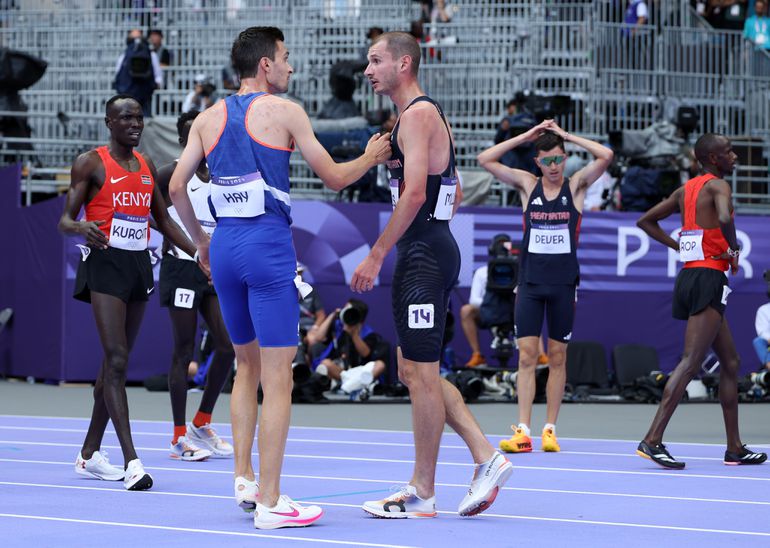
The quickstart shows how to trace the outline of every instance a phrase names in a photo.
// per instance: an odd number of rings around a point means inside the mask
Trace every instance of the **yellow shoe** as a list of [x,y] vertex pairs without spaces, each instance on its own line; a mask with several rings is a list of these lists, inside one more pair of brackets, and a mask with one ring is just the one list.
[[484,357],[481,353],[475,352],[472,355],[470,360],[466,363],[466,367],[473,367],[482,366],[486,365],[486,361]]
[[504,439],[499,442],[499,447],[502,451],[510,453],[517,453],[532,452],[532,441],[530,437],[524,433],[523,429],[513,426],[510,428],[514,431],[514,435],[509,439]]
[[544,428],[542,432],[542,450],[545,452],[560,452],[560,447],[556,437],[552,428]]

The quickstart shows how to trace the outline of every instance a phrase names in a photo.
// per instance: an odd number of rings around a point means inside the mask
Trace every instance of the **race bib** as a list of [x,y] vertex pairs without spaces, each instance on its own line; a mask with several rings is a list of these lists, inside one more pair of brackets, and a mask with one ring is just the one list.
[[191,290],[182,288],[177,288],[175,292],[174,306],[178,308],[192,309],[193,307],[195,293]]
[[438,197],[433,216],[438,220],[451,220],[453,209],[456,195],[457,179],[453,177],[449,178],[442,177]]
[[549,225],[535,225],[533,224],[530,231],[530,236],[528,248],[528,252],[538,254],[569,254],[571,251],[571,245],[569,228],[567,224]]
[[704,255],[702,243],[703,241],[703,230],[694,230],[684,231],[680,231],[679,246],[680,249],[679,258],[681,262],[687,262],[704,260]]
[[433,304],[419,304],[417,305],[409,305],[408,310],[408,327],[411,329],[426,329],[433,328],[435,319]]
[[148,218],[145,216],[136,216],[115,212],[113,218],[111,225],[109,239],[109,245],[115,248],[132,251],[139,251],[147,249],[148,235]]
[[395,208],[398,202],[399,198],[399,179],[389,179],[389,186],[391,195],[391,199],[392,207]]
[[264,201],[265,183],[260,173],[257,172],[238,177],[211,178],[211,201],[217,217],[232,217],[249,218],[258,216],[265,213]]

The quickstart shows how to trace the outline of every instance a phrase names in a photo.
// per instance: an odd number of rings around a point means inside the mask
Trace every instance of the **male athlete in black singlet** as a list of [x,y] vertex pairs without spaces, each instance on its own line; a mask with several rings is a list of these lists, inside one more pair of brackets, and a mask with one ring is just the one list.
[[[547,451],[560,451],[555,434],[555,426],[566,383],[566,348],[572,334],[579,269],[576,252],[580,222],[586,191],[608,167],[613,157],[613,152],[598,143],[566,133],[553,120],[547,120],[527,132],[492,147],[477,156],[480,164],[504,183],[514,186],[519,192],[524,211],[524,235],[521,251],[521,262],[515,309],[515,326],[519,352],[519,366],[517,384],[519,411],[519,425],[513,427],[514,437],[500,442],[500,448],[507,452],[530,452],[532,448],[530,429],[532,406],[535,394],[535,368],[537,364],[539,342],[545,316],[547,320],[549,376],[547,386],[547,420],[542,432],[542,450]],[[505,153],[526,142],[535,142],[536,162],[544,175],[540,179],[528,172],[507,167],[498,161]],[[564,177],[565,158],[565,140],[589,151],[596,159],[568,179]]]
[[364,502],[363,509],[372,515],[389,518],[432,517],[436,515],[434,489],[437,455],[444,424],[449,424],[467,444],[477,465],[470,489],[457,510],[462,515],[478,514],[489,507],[512,472],[512,465],[491,446],[463,401],[459,391],[439,376],[439,362],[450,291],[456,283],[460,265],[459,251],[448,224],[460,202],[461,192],[457,181],[451,130],[438,104],[423,93],[417,81],[420,53],[419,43],[407,33],[392,32],[380,36],[369,50],[369,64],[365,72],[377,94],[390,96],[401,114],[391,136],[392,157],[388,163],[394,212],[385,229],[368,256],[356,269],[351,282],[352,289],[360,293],[371,289],[388,252],[396,245],[397,256],[392,289],[393,313],[399,340],[398,359],[399,377],[409,388],[412,406],[415,447],[415,467],[411,481],[399,492],[383,500]]

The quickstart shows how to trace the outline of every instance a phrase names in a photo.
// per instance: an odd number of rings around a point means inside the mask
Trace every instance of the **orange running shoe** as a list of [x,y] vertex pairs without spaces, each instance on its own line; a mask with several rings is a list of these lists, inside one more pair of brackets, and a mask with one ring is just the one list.
[[542,432],[542,450],[545,452],[558,452],[561,450],[554,432],[552,428],[544,428]]
[[538,357],[537,361],[537,365],[547,365],[548,363],[548,356],[545,354],[540,354]]
[[502,451],[510,453],[517,453],[532,452],[532,441],[530,437],[524,433],[523,429],[516,426],[511,427],[515,434],[509,439],[504,439],[499,442],[499,447]]
[[481,353],[477,352],[473,352],[473,353],[469,361],[464,365],[467,367],[473,367],[484,366],[486,365],[486,361],[484,357]]

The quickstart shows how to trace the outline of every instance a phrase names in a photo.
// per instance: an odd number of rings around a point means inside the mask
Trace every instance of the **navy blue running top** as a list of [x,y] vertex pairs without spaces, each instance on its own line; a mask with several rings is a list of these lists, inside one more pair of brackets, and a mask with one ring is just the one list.
[[523,219],[524,232],[521,250],[519,281],[536,284],[577,284],[579,280],[579,267],[576,253],[581,219],[581,214],[575,207],[569,184],[569,179],[565,178],[558,196],[552,200],[547,200],[543,191],[542,179],[538,178],[537,183],[530,197]]
[[[455,154],[450,131],[442,110],[439,104],[428,96],[421,96],[416,98],[405,108],[404,112],[414,104],[420,102],[427,102],[435,106],[447,130],[449,136],[450,152],[449,162],[445,170],[440,174],[428,174],[426,186],[426,199],[417,214],[414,220],[401,239],[411,239],[415,237],[423,237],[425,228],[438,225],[447,225],[451,217],[454,201],[457,181],[455,163]],[[392,130],[390,139],[392,152],[390,159],[386,162],[390,175],[390,182],[392,205],[395,207],[399,197],[404,189],[404,155],[398,144],[398,136],[400,124],[400,119]]]
[[264,189],[264,205],[257,195],[258,205],[238,210],[231,208],[224,214],[211,204],[216,216],[252,218],[262,214],[274,216],[285,219],[291,225],[289,161],[293,149],[273,146],[261,142],[249,132],[247,124],[248,114],[254,103],[269,94],[263,92],[242,95],[231,95],[224,100],[225,112],[225,123],[216,142],[208,151],[206,155],[213,185],[232,190],[227,194],[221,195],[224,191],[212,187],[212,196],[217,189],[228,207],[239,200],[254,200],[253,196],[246,197],[247,192],[238,192],[238,187],[250,183],[249,190],[261,193],[260,188]]

